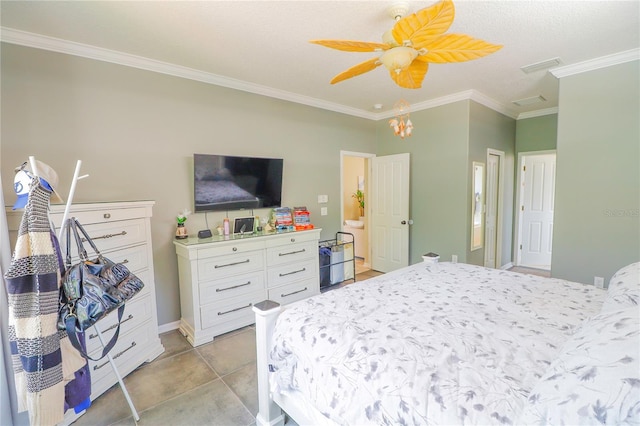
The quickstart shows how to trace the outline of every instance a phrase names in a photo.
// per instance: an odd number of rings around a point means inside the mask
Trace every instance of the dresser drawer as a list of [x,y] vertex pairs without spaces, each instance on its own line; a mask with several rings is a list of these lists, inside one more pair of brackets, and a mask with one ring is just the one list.
[[[157,339],[157,331],[149,322],[144,325],[139,327],[129,334],[124,335],[120,335],[118,341],[109,353],[112,357],[121,374],[132,370],[132,367],[127,368],[128,364],[133,364],[136,366],[144,362],[144,359],[137,359],[141,357],[140,351],[144,352],[143,348],[151,343],[154,338]],[[107,357],[97,361],[88,360],[89,364],[92,383],[99,381],[107,376],[114,374],[111,366]],[[96,358],[100,356],[103,350],[99,348],[89,354],[91,357]],[[113,381],[115,383],[115,376]]]
[[[131,272],[136,273],[142,270],[148,269],[149,265],[148,248],[146,245],[137,245],[139,246],[130,247],[122,249],[120,248],[113,249],[109,251],[101,251],[103,256],[116,263],[121,263],[128,268]],[[92,251],[88,252],[89,260],[94,261],[97,257]],[[80,261],[76,254],[72,259],[72,265],[74,265]],[[64,259],[66,250],[66,246],[63,251],[63,261]]]
[[[72,209],[68,214],[68,218],[72,217],[76,217],[83,226],[93,224],[105,223],[126,220],[142,218],[147,217],[147,210],[143,207],[131,207],[123,209],[112,209],[106,208],[103,210],[88,210],[86,211],[74,209],[81,209],[83,205],[74,205]],[[50,217],[56,227],[59,228],[63,219],[64,211],[60,211],[58,212],[51,212]]]
[[266,296],[265,290],[261,290],[246,295],[242,295],[231,298],[218,301],[205,305],[200,308],[201,320],[203,329],[220,325],[231,322],[244,322],[248,319],[250,324],[254,314],[251,307],[258,302],[265,300]]
[[125,266],[133,273],[149,268],[148,247],[145,245],[140,245],[138,246],[130,247],[123,249],[116,249],[110,252],[102,252],[105,256],[114,262],[123,264]]
[[[148,294],[145,295],[139,294],[125,304],[125,310],[121,322],[120,332],[119,336],[123,336],[140,326],[143,323],[151,319],[153,314],[151,296]],[[100,329],[104,343],[107,344],[117,326],[117,310],[112,312],[96,324]],[[87,349],[89,353],[93,352],[102,347],[99,340],[95,327],[91,327],[85,334]]]
[[284,264],[298,262],[304,259],[313,258],[315,253],[318,249],[317,243],[313,240],[308,242],[295,243],[274,247],[267,248],[267,266]]
[[[136,220],[97,224],[91,224],[87,225],[80,223],[94,242],[99,251],[104,253],[117,248],[138,244],[146,243],[147,239],[145,221],[141,218]],[[71,234],[71,249],[72,257],[77,257],[77,245],[72,234]],[[60,242],[63,255],[66,256],[66,231],[65,231]],[[90,258],[93,256],[93,250],[88,242],[84,241],[84,247]],[[79,235],[84,239],[82,234],[79,230]]]
[[237,296],[254,292],[265,288],[264,279],[264,272],[261,270],[255,272],[242,275],[232,276],[222,279],[200,283],[200,304],[205,305],[220,300],[231,298]]
[[260,241],[254,241],[240,240],[234,243],[229,243],[225,242],[224,245],[213,247],[198,249],[198,254],[197,252],[198,259],[243,253],[253,251],[264,249],[264,243]]
[[307,231],[293,232],[274,236],[266,241],[266,247],[268,248],[289,245],[295,243],[308,242],[310,241],[317,245],[319,234],[319,230],[315,230],[318,232]]
[[300,281],[275,288],[270,288],[268,291],[268,299],[279,303],[283,305],[290,303],[315,295],[319,293],[319,286],[317,280],[313,279]]
[[198,260],[198,281],[207,281],[220,278],[238,274],[242,274],[247,272],[261,270],[264,265],[264,256],[262,251],[251,251],[238,254],[234,254],[207,258]]
[[268,268],[268,288],[278,287],[282,285],[296,281],[312,278],[316,278],[318,265],[316,263],[316,259],[310,259],[290,264],[282,265]]

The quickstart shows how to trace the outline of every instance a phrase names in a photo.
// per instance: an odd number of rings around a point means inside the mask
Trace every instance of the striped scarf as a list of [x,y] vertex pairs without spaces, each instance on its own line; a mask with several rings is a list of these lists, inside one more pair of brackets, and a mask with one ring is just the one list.
[[28,410],[31,425],[53,425],[62,421],[64,417],[65,382],[72,380],[75,372],[87,363],[71,345],[65,331],[59,331],[57,326],[59,302],[60,263],[56,237],[51,228],[48,215],[48,208],[51,191],[43,187],[37,178],[32,183],[27,204],[21,222],[11,264],[5,275],[8,295],[9,310],[8,329],[19,411]]

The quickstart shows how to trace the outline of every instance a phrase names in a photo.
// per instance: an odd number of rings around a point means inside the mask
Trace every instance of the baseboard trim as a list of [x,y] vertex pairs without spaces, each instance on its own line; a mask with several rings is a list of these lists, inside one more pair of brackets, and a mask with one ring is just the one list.
[[514,267],[513,263],[511,262],[508,263],[500,267],[502,268],[499,269],[505,270],[512,269],[510,268]]
[[169,323],[163,324],[164,325],[159,325],[158,330],[159,334],[165,333],[171,331],[179,329],[180,325],[180,320]]

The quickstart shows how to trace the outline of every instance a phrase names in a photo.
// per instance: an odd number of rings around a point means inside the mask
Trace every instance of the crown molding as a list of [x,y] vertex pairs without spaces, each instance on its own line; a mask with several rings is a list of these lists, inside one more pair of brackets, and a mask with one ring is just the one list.
[[556,68],[548,71],[557,78],[561,78],[599,69],[632,61],[640,60],[640,49],[637,48],[589,60],[574,64]]
[[[515,119],[517,117],[517,113],[505,107],[497,101],[475,90],[467,90],[438,98],[414,104],[411,104],[411,112],[416,112],[465,100],[472,100],[497,112]],[[379,120],[393,117],[395,114],[393,110],[375,114],[375,120]]]
[[471,99],[476,102],[504,115],[516,119],[517,117],[518,113],[511,109],[506,107],[499,102],[475,90],[471,90],[472,94]]
[[22,31],[8,28],[2,26],[0,36],[2,42],[41,49],[106,62],[183,78],[238,90],[341,113],[368,119],[372,119],[372,114],[366,111],[297,94],[222,76],[186,67],[120,52],[65,40]]
[[[4,27],[0,27],[0,40],[3,42],[65,54],[106,62],[206,83],[314,107],[357,117],[376,121],[394,116],[394,111],[376,113],[293,93],[214,74],[186,67],[103,48]],[[517,118],[517,113],[498,102],[474,90],[469,90],[414,104],[410,107],[413,112],[424,110],[464,100],[472,100],[511,118]]]
[[550,108],[542,109],[518,114],[517,119],[518,120],[538,117],[547,115],[556,114],[558,113],[559,109],[558,107],[552,107]]

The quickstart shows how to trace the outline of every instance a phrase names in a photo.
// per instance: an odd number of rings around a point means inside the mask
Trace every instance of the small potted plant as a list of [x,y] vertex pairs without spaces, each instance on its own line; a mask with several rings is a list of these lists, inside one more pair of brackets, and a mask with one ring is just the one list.
[[185,224],[187,217],[191,212],[186,209],[179,213],[176,218],[177,222],[176,237],[178,239],[184,239],[188,238],[187,228],[186,230]]
[[359,207],[360,217],[364,217],[364,208],[365,204],[364,199],[364,194],[361,190],[357,190],[356,192],[352,194],[352,198],[356,199]]

